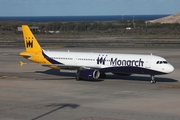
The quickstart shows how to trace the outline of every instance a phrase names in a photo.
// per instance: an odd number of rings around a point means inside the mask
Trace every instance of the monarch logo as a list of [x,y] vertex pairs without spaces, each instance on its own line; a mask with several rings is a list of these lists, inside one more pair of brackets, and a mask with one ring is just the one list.
[[123,59],[125,60],[121,59],[115,58],[112,57],[111,59],[107,60],[106,59],[108,55],[99,55],[97,59],[97,64],[100,64],[105,65],[106,62],[109,62],[110,65],[115,66],[128,66],[143,67],[144,66],[144,62],[141,58],[136,60],[127,60]]
[[26,40],[26,47],[29,48],[33,48],[33,41],[28,40],[27,42]]
[[100,54],[97,59],[97,64],[101,64],[105,65],[105,63],[107,55],[106,56],[104,55],[101,56]]
[[110,63],[110,65],[117,66],[130,66],[143,67],[144,63],[144,60],[143,62],[141,58],[138,60],[121,60],[117,58],[113,59],[115,58],[111,58]]

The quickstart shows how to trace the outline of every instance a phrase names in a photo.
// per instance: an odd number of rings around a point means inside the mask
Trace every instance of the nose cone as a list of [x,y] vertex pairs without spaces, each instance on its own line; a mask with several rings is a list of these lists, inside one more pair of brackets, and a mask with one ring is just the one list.
[[174,68],[170,63],[167,70],[168,73],[170,73],[174,71]]

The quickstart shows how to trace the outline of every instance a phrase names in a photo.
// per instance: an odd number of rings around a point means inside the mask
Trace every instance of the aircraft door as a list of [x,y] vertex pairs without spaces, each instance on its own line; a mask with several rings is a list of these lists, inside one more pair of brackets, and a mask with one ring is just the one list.
[[78,56],[75,56],[74,60],[74,64],[78,64]]
[[147,68],[150,68],[151,66],[151,57],[149,57],[147,58],[146,59],[145,67]]

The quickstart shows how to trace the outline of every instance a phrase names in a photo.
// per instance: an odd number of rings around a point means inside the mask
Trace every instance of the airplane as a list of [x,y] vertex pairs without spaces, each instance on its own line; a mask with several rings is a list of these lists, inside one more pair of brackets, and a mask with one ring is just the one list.
[[[31,31],[27,25],[22,25],[23,36],[24,38],[24,43],[26,51],[24,52],[20,52],[20,56],[21,56],[26,59],[44,66],[59,70],[63,69],[70,70],[76,70],[76,80],[94,79],[95,80],[100,78],[104,78],[106,77],[106,73],[111,73],[119,75],[124,75],[128,76],[134,74],[139,74],[150,75],[151,79],[151,83],[156,83],[156,80],[154,78],[155,75],[159,75],[168,74],[174,71],[174,67],[169,63],[168,64],[167,60],[162,57],[150,54],[149,55],[137,54],[128,54],[106,53],[98,53],[78,52],[74,52],[66,51],[68,52],[52,51],[42,49],[38,42]],[[20,62],[21,65],[23,65],[23,62]]]

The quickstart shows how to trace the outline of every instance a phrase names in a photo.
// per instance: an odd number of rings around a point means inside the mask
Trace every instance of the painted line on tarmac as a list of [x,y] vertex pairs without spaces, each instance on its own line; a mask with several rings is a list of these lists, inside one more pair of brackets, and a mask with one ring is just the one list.
[[169,85],[165,86],[162,86],[162,88],[163,88],[176,89],[180,89],[180,85]]
[[16,78],[16,76],[10,76],[2,75],[1,77],[0,75],[0,79],[12,78]]

